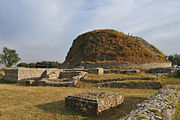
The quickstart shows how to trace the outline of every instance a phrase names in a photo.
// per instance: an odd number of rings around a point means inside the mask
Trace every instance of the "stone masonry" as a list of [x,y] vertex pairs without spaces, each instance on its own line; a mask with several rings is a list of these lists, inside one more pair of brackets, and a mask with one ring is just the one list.
[[[81,71],[77,72],[79,71],[76,72],[74,71],[72,72],[60,72],[63,74],[58,75],[60,76],[55,79],[59,78],[58,79],[58,80],[54,81],[50,81],[52,80],[48,78],[43,78],[40,80],[39,80],[37,84],[41,86],[61,86],[65,87],[64,86],[66,87],[71,86],[75,86],[80,79],[85,76],[86,72]],[[65,81],[61,81],[61,78],[63,79],[67,79]],[[58,81],[59,79],[60,81]],[[54,78],[54,75],[53,76]]]
[[104,69],[102,68],[91,68],[85,71],[89,72],[87,73],[94,74],[103,74],[104,73]]
[[154,68],[144,71],[147,73],[154,74],[158,76],[168,76],[179,77],[179,73],[180,69],[179,67],[166,67],[164,68]]
[[67,96],[65,99],[66,105],[66,107],[71,108],[75,110],[78,110],[84,113],[92,115],[97,115],[102,112],[102,111],[107,110],[120,104],[123,103],[124,99],[124,96],[116,93],[107,93],[101,92],[97,92],[95,93],[83,93],[71,96]]
[[5,80],[7,81],[11,81],[16,82],[22,80],[36,80],[40,79],[42,74],[46,71],[47,71],[47,75],[48,74],[52,72],[57,73],[59,75],[62,70],[63,69],[56,69],[40,68],[18,68],[14,69],[6,69],[5,72]]
[[88,72],[94,74],[102,74],[103,72],[103,68],[84,69],[64,69],[66,70],[62,69],[48,68],[16,68],[12,69],[5,69],[5,80],[8,81],[15,82],[20,81],[35,80],[39,80],[43,78],[55,79],[57,78],[61,79],[62,78],[66,78],[73,79],[73,77],[83,74],[86,72]]
[[174,85],[165,85],[167,86],[163,86],[163,88],[159,90],[159,92],[155,94],[154,95],[149,97],[148,100],[144,101],[143,103],[137,104],[137,105],[136,109],[132,110],[128,116],[123,119],[124,120],[171,120],[173,116],[174,112],[175,114],[176,105],[180,96],[180,86]]
[[148,82],[144,81],[146,82],[142,81],[133,81],[129,82],[109,82],[99,86],[100,87],[104,87],[119,88],[131,88],[146,89],[158,89],[162,88],[162,86],[160,82],[152,82],[154,81],[150,82],[151,81]]
[[146,80],[151,80],[151,78],[146,77],[140,78],[136,77],[138,78],[124,78],[110,79],[104,79],[100,80],[88,79],[82,78],[81,81],[89,83],[99,83],[112,82],[117,81],[115,82],[120,81],[133,80],[143,80],[148,81]]
[[155,63],[148,63],[140,64],[136,64],[120,63],[93,63],[95,64],[91,63],[92,64],[88,63],[90,64],[86,63],[87,64],[81,64],[81,66],[85,66],[83,67],[87,69],[90,68],[97,68],[112,69],[133,69],[146,70],[152,68],[156,68],[167,67],[171,67],[172,65],[172,63],[171,62],[163,63],[157,63],[153,62]]
[[82,73],[84,72],[81,71],[64,71],[59,74],[59,78],[67,78],[71,79],[75,76],[77,76]]

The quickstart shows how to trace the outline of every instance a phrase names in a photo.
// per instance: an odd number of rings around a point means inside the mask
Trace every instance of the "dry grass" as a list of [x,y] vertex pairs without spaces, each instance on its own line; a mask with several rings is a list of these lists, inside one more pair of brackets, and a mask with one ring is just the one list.
[[[176,77],[166,77],[168,76],[164,77],[161,77],[155,78],[150,75],[146,74],[102,74],[98,75],[92,74],[87,74],[85,77],[85,79],[94,80],[99,80],[110,79],[114,79],[129,78],[150,78],[150,80],[157,81],[161,82],[163,85],[169,84],[173,84],[180,85],[180,78]],[[130,81],[132,80],[127,80]],[[137,79],[136,81],[138,81]],[[142,81],[141,79],[140,81]]]
[[[135,108],[136,104],[141,102],[145,100],[146,98],[147,97],[155,93],[157,91],[153,90],[131,89],[118,89],[102,88],[100,89],[93,87],[86,86],[77,88],[73,87],[35,87],[19,86],[15,84],[0,84],[0,119],[3,120],[96,120],[100,119],[105,120],[110,120],[117,119],[124,116],[128,113],[133,109]],[[98,118],[81,114],[77,111],[70,110],[65,108],[65,104],[64,100],[66,96],[83,92],[91,92],[93,91],[116,92],[125,95],[125,100],[124,104],[110,110],[111,111],[106,111]]]
[[[167,62],[164,55],[158,50],[154,47],[153,49],[157,51],[158,54],[156,54],[147,48],[143,45],[137,40],[132,37],[125,34],[124,33],[113,30],[105,29],[101,29],[103,30],[96,30],[88,32],[78,36],[73,42],[73,44],[69,51],[65,61],[64,63],[77,64],[77,65],[81,63],[138,63],[159,62]],[[74,54],[75,55],[77,56],[75,58]]]
[[[95,87],[94,88],[94,84],[88,84],[83,82],[79,82],[77,87],[34,87],[22,86],[15,84],[10,84],[0,79],[0,120],[115,120],[122,117],[126,116],[132,109],[135,109],[136,104],[142,102],[149,96],[157,92],[156,90],[130,89],[126,89],[104,88],[99,89]],[[75,111],[65,108],[65,102],[64,100],[66,96],[84,92],[96,92],[94,91],[113,92],[119,93],[125,95],[125,102],[121,105],[111,109],[111,110],[103,112],[99,118],[91,116],[84,115],[78,111]],[[94,75],[89,74],[87,75],[89,79],[104,79],[111,78],[140,77],[147,77],[147,74],[133,74],[129,75],[125,74],[116,74]],[[160,81],[164,84],[180,84],[180,78],[168,77],[161,77],[156,80]],[[180,99],[179,101],[174,119],[175,120],[180,120]]]
[[160,77],[156,79],[158,80],[156,81],[160,81],[163,85],[171,84],[180,85],[180,78],[176,77]]
[[180,120],[180,98],[176,107],[176,112],[174,116],[173,120]]

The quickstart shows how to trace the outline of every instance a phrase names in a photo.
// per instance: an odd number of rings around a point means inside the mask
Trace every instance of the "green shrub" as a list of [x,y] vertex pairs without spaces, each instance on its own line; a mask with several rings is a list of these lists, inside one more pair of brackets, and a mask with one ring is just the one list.
[[172,62],[173,65],[177,65],[180,66],[180,54],[173,54],[175,55],[171,55],[167,56],[167,59]]
[[60,62],[59,64],[56,60],[56,62],[52,61],[43,61],[41,62],[37,62],[36,64],[36,68],[59,68],[60,64]]
[[28,64],[28,67],[31,68],[36,68],[36,63],[32,63]]
[[28,67],[28,64],[24,62],[22,62],[18,64],[17,67]]
[[34,63],[30,63],[28,64],[23,62],[18,64],[17,67],[21,67],[32,68],[59,68],[60,65],[61,64],[56,61],[43,61],[41,62]]

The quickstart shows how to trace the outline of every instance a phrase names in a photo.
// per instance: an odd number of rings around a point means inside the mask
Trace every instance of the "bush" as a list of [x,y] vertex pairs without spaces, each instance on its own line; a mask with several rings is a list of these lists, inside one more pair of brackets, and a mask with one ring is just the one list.
[[18,64],[17,67],[28,67],[28,64],[24,62],[22,62]]
[[173,65],[177,65],[180,66],[180,54],[176,54],[168,56],[167,55],[167,59],[172,62]]
[[28,67],[31,68],[36,68],[36,63],[32,63],[28,64]]
[[35,63],[30,63],[28,64],[23,62],[18,64],[17,67],[21,67],[32,68],[59,68],[60,64],[61,63],[59,63],[56,61],[57,62],[53,61],[44,61]]
[[36,68],[59,68],[60,64],[60,62],[59,64],[56,60],[56,62],[52,61],[43,61],[41,62],[37,62],[36,64]]

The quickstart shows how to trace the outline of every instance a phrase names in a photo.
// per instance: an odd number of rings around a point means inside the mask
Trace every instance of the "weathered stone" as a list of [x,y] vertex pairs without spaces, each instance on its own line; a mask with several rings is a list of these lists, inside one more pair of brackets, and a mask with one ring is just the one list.
[[87,70],[88,73],[93,74],[103,74],[104,71],[103,68],[91,68]]
[[27,82],[26,80],[26,85],[29,85],[27,86],[31,85],[35,85],[35,80],[28,80]]
[[161,89],[160,89],[158,93],[157,93],[152,96],[148,97],[148,100],[140,104],[137,104],[137,108],[136,109],[131,111],[129,115],[125,118],[122,120],[131,119],[129,118],[134,118],[139,120],[139,118],[138,117],[144,114],[147,120],[171,120],[173,115],[175,111],[175,107],[174,107],[178,101],[178,100],[180,96],[180,91],[179,91],[180,86],[173,85],[169,86],[165,86]]
[[[47,73],[48,74],[52,72],[57,72],[59,73],[64,70],[60,69],[46,68],[17,68],[15,69],[5,69],[5,80],[8,81],[12,81],[16,82],[22,80],[37,80],[41,79],[43,72],[44,74],[45,75]],[[46,72],[45,74],[45,70]]]
[[82,71],[64,71],[59,74],[59,78],[67,78],[71,79],[75,76],[77,76],[81,74],[86,73]]
[[120,104],[123,103],[124,99],[124,96],[116,93],[110,93],[99,92],[95,93],[83,93],[72,96],[68,96],[65,98],[66,106],[76,110],[80,110],[81,112],[93,115],[97,115],[102,112],[102,111],[107,110]]
[[146,77],[142,78],[123,78],[119,79],[121,78],[117,79],[107,79],[101,80],[87,79],[82,78],[84,79],[81,79],[81,81],[91,83],[102,83],[106,82],[119,81],[132,80],[150,80],[150,78]]
[[144,71],[147,73],[155,74],[157,76],[170,76],[179,77],[179,75],[180,71],[179,73],[180,69],[177,67],[164,67],[162,68],[154,68]]
[[[63,70],[61,69],[57,69],[39,68],[19,68],[15,69],[6,69],[5,72],[5,80],[10,81],[14,81],[24,85],[35,85],[52,86],[75,86],[77,82],[77,80],[81,79],[86,73],[87,72],[79,71],[72,71],[74,72],[69,71],[63,72]],[[62,81],[57,78],[67,78],[70,80]]]
[[104,69],[104,74],[108,74],[112,73],[119,74],[129,74],[136,73],[140,73],[140,70],[135,70],[137,69],[133,70],[128,70],[114,69],[111,70],[110,68],[109,71],[107,68],[105,71]]
[[137,81],[133,81],[131,82],[112,82],[106,83],[102,85],[100,85],[100,87],[104,87],[119,88],[132,88],[147,89],[160,89],[162,86],[160,82],[144,82],[140,81],[136,82]]

